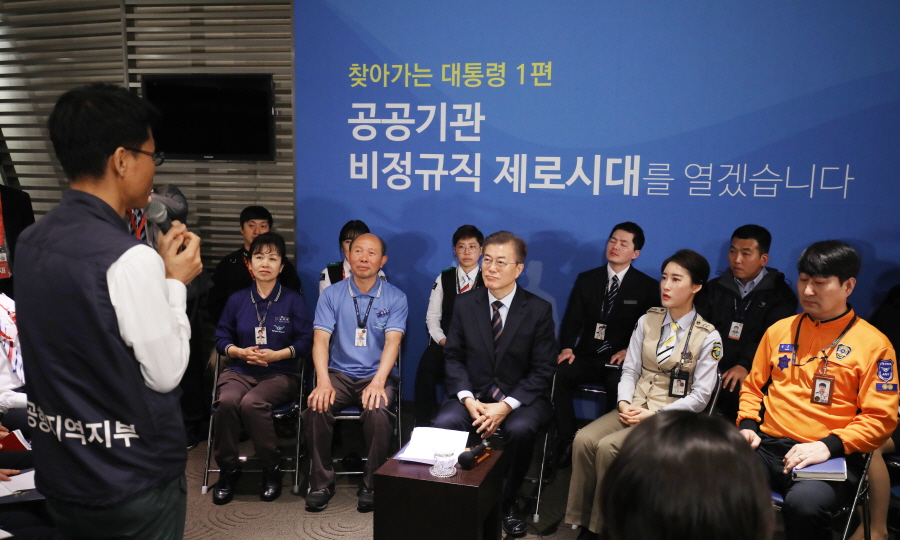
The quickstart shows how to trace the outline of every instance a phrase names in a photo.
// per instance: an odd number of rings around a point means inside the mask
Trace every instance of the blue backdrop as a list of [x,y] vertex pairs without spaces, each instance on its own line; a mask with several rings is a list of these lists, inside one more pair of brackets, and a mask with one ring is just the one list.
[[348,219],[361,219],[388,243],[388,278],[408,295],[410,317],[404,347],[404,398],[411,398],[416,363],[428,340],[424,320],[431,285],[439,271],[454,262],[450,237],[459,224],[472,223],[487,233],[507,228],[529,241],[529,258],[519,284],[553,302],[558,323],[577,273],[604,263],[603,250],[610,226],[629,219],[643,226],[648,240],[635,266],[655,276],[663,259],[684,246],[706,255],[717,274],[726,268],[730,231],[746,222],[765,225],[775,236],[769,262],[796,281],[795,261],[806,244],[835,237],[856,246],[865,262],[852,303],[865,316],[900,276],[900,220],[896,209],[900,196],[900,3],[840,1],[757,2],[465,0],[304,0],[295,2],[297,225],[298,266],[312,307],[319,270],[339,258],[338,231]]

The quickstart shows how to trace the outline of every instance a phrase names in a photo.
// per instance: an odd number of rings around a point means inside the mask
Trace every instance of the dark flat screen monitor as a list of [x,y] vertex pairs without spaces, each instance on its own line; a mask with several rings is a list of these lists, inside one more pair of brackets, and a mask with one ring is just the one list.
[[163,117],[153,132],[157,150],[164,151],[167,159],[243,161],[271,161],[275,160],[273,78],[271,74],[240,74],[230,75],[197,74],[193,75],[143,75],[142,80],[142,96],[161,111]]

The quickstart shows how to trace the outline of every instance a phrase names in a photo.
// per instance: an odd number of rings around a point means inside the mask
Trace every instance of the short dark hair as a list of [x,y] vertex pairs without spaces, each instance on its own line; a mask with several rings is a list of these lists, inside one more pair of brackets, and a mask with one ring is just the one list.
[[272,227],[273,223],[273,217],[269,210],[262,206],[248,206],[241,211],[240,218],[240,224],[241,228],[247,221],[263,219],[268,222],[269,227]]
[[612,238],[613,234],[618,230],[633,234],[633,242],[634,248],[637,252],[643,248],[645,241],[645,236],[641,227],[633,222],[622,222],[613,227],[608,238]]
[[55,153],[69,181],[81,178],[100,178],[104,176],[109,158],[120,147],[140,148],[151,136],[152,130],[161,115],[153,105],[122,87],[109,84],[97,83],[76,88],[65,93],[58,99],[48,119],[48,128]]
[[653,538],[706,538],[716,540],[767,540],[773,538],[774,520],[768,485],[754,452],[735,427],[722,418],[682,410],[653,415],[636,426],[625,440],[619,453],[610,466],[602,482],[599,505],[604,520],[600,537],[610,540],[641,540]]
[[483,247],[486,248],[490,245],[502,245],[508,243],[513,243],[518,265],[524,263],[527,256],[527,245],[525,241],[511,232],[507,231],[499,231],[489,235],[489,236],[484,239]]
[[[382,256],[386,256],[386,244],[383,239],[382,239],[376,235],[372,235],[376,237],[380,243],[381,248],[382,252]],[[370,233],[362,233],[353,238],[350,245],[351,249],[357,238],[358,238],[364,234],[372,234]]]
[[736,229],[732,234],[731,239],[753,240],[757,241],[760,255],[764,254],[768,254],[771,246],[772,237],[770,232],[765,228],[761,226],[753,224],[747,224]]
[[798,272],[814,277],[829,278],[833,276],[837,277],[840,283],[844,283],[849,278],[857,278],[861,265],[860,255],[847,243],[837,240],[827,240],[813,243],[805,249],[798,260],[797,267]]
[[710,266],[707,260],[701,255],[693,250],[685,249],[681,249],[664,261],[661,267],[661,272],[664,272],[667,265],[671,262],[678,264],[687,270],[690,275],[692,284],[698,284],[704,286],[704,290],[710,274]]
[[263,253],[265,248],[270,246],[274,248],[281,258],[283,264],[286,260],[286,245],[282,236],[274,232],[268,232],[259,235],[252,241],[249,250],[251,257],[258,253]]
[[339,235],[339,246],[341,246],[345,240],[353,240],[362,234],[371,233],[368,227],[362,220],[349,220],[342,228]]
[[483,245],[484,241],[484,236],[478,228],[472,225],[463,225],[457,229],[453,236],[453,246],[455,247],[460,240],[468,238],[475,238],[480,245]]

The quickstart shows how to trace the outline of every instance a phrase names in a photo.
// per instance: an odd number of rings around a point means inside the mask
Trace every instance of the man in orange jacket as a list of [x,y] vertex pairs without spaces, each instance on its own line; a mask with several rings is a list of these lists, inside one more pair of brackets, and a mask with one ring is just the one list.
[[[765,333],[741,392],[738,425],[765,467],[772,487],[784,495],[783,513],[786,537],[792,539],[831,539],[830,521],[860,477],[862,463],[858,454],[872,452],[887,440],[897,425],[898,389],[894,350],[886,337],[866,321],[859,319],[847,301],[855,286],[861,258],[853,248],[842,242],[833,240],[814,243],[803,252],[798,262],[798,295],[804,313],[775,322]],[[848,482],[792,481],[792,472],[833,458],[847,456]]]

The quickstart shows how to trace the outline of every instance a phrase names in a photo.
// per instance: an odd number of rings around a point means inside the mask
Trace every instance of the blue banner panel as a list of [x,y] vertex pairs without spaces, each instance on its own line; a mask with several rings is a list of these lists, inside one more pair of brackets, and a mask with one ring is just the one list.
[[474,224],[486,234],[507,228],[529,242],[529,256],[519,284],[553,302],[557,323],[577,273],[603,264],[604,245],[613,224],[631,220],[643,226],[648,240],[634,266],[654,276],[665,258],[684,246],[706,255],[716,273],[726,269],[730,232],[751,222],[767,227],[774,237],[769,263],[796,281],[796,257],[812,241],[835,238],[849,242],[863,255],[863,269],[851,301],[863,317],[900,277],[900,181],[900,3],[851,2],[541,1],[302,0],[295,3],[297,219],[298,266],[312,302],[318,297],[312,285],[325,264],[339,260],[338,232],[346,220],[360,219],[387,242],[389,259],[384,272],[408,295],[410,320],[404,347],[404,398],[411,398],[416,363],[426,344],[425,313],[432,283],[440,270],[454,263],[451,235],[460,224]]

